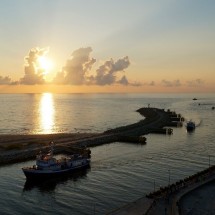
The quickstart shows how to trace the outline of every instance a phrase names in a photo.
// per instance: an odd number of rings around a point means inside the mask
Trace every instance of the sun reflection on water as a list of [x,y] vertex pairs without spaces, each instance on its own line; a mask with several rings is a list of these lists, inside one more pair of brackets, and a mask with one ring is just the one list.
[[43,93],[42,96],[40,103],[40,127],[41,133],[53,133],[54,127],[54,116],[55,110],[54,112],[53,95],[50,93]]

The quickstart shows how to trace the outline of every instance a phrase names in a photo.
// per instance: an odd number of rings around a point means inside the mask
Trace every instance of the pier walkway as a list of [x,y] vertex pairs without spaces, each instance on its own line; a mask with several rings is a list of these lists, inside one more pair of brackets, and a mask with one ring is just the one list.
[[207,176],[207,178],[205,178],[199,181],[196,181],[194,180],[188,184],[184,187],[169,195],[163,198],[157,200],[157,203],[146,213],[144,214],[151,215],[175,215],[180,215],[181,213],[181,206],[180,201],[186,194],[190,193],[194,190],[198,189],[199,187],[203,186],[208,183],[215,180],[215,171]]
[[147,213],[150,209],[152,207],[153,201],[152,199],[149,199],[145,197],[144,197],[132,202],[127,204],[118,209],[115,210],[107,214],[108,215],[140,215],[147,214]]
[[[149,194],[150,197],[155,196],[152,198],[148,198],[144,197],[134,202],[128,204],[108,214],[113,215],[131,215],[129,214],[136,215],[174,215],[189,214],[187,213],[182,213],[181,199],[188,194],[192,194],[192,191],[197,190],[201,187],[203,187],[209,183],[215,180],[215,165],[210,167],[192,176],[186,178],[167,187],[153,193]],[[192,211],[195,211],[195,208],[192,208]],[[207,200],[211,202],[211,199]]]
[[90,134],[84,133],[58,134],[36,135],[0,135],[0,165],[25,161],[35,158],[35,154],[40,150],[47,149],[48,145],[50,141],[54,141],[56,145],[55,149],[55,153],[62,153],[66,148],[79,147],[85,147],[95,146],[108,143],[117,142],[126,142],[126,138],[130,142],[136,142],[144,140],[141,136],[162,128],[166,126],[170,123],[172,123],[172,117],[177,118],[177,115],[173,112],[162,109],[154,108],[141,108],[137,111],[146,118],[136,123],[108,130],[102,133],[96,133]]

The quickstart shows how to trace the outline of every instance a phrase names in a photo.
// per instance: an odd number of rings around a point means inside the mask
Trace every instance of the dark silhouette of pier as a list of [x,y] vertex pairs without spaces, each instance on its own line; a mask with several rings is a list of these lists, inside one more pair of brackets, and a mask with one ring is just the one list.
[[182,121],[182,117],[174,112],[167,110],[156,108],[148,107],[137,109],[140,114],[144,116],[144,119],[132,124],[123,126],[108,130],[102,133],[94,133],[60,134],[34,135],[0,135],[0,165],[24,161],[34,159],[39,150],[44,149],[44,150],[48,149],[48,145],[50,141],[54,141],[55,145],[55,154],[63,153],[67,150],[71,150],[78,147],[83,148],[92,146],[96,146],[108,143],[117,142],[145,143],[146,143],[146,139],[143,135],[151,133],[172,134],[173,130],[172,129],[166,130],[165,126],[176,123],[177,125]]

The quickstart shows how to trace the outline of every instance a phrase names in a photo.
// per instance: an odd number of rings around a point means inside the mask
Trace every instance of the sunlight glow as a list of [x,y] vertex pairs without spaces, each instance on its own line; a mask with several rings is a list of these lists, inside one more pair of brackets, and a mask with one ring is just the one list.
[[40,104],[40,127],[41,133],[47,134],[48,133],[53,133],[54,127],[54,110],[53,99],[53,95],[50,93],[43,93],[42,96]]
[[39,65],[38,64],[39,69],[45,70],[44,71],[44,75],[48,73],[49,73],[49,72],[53,67],[53,62],[48,58],[44,56],[39,56],[37,60]]

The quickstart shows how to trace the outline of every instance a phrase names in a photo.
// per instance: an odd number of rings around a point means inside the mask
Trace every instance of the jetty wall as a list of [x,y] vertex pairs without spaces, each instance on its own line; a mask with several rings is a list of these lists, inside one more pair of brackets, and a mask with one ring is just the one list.
[[39,150],[43,149],[47,149],[47,146],[50,141],[54,141],[58,149],[54,153],[62,153],[66,147],[88,147],[115,142],[136,142],[143,143],[146,141],[142,136],[159,130],[166,126],[170,123],[173,122],[171,118],[172,116],[176,117],[176,113],[169,110],[165,111],[164,109],[154,108],[147,108],[138,108],[137,112],[144,116],[145,118],[136,123],[131,124],[108,130],[102,133],[98,133],[88,134],[84,133],[68,134],[59,134],[37,135],[0,135],[0,165],[24,161],[27,160],[34,159]]

